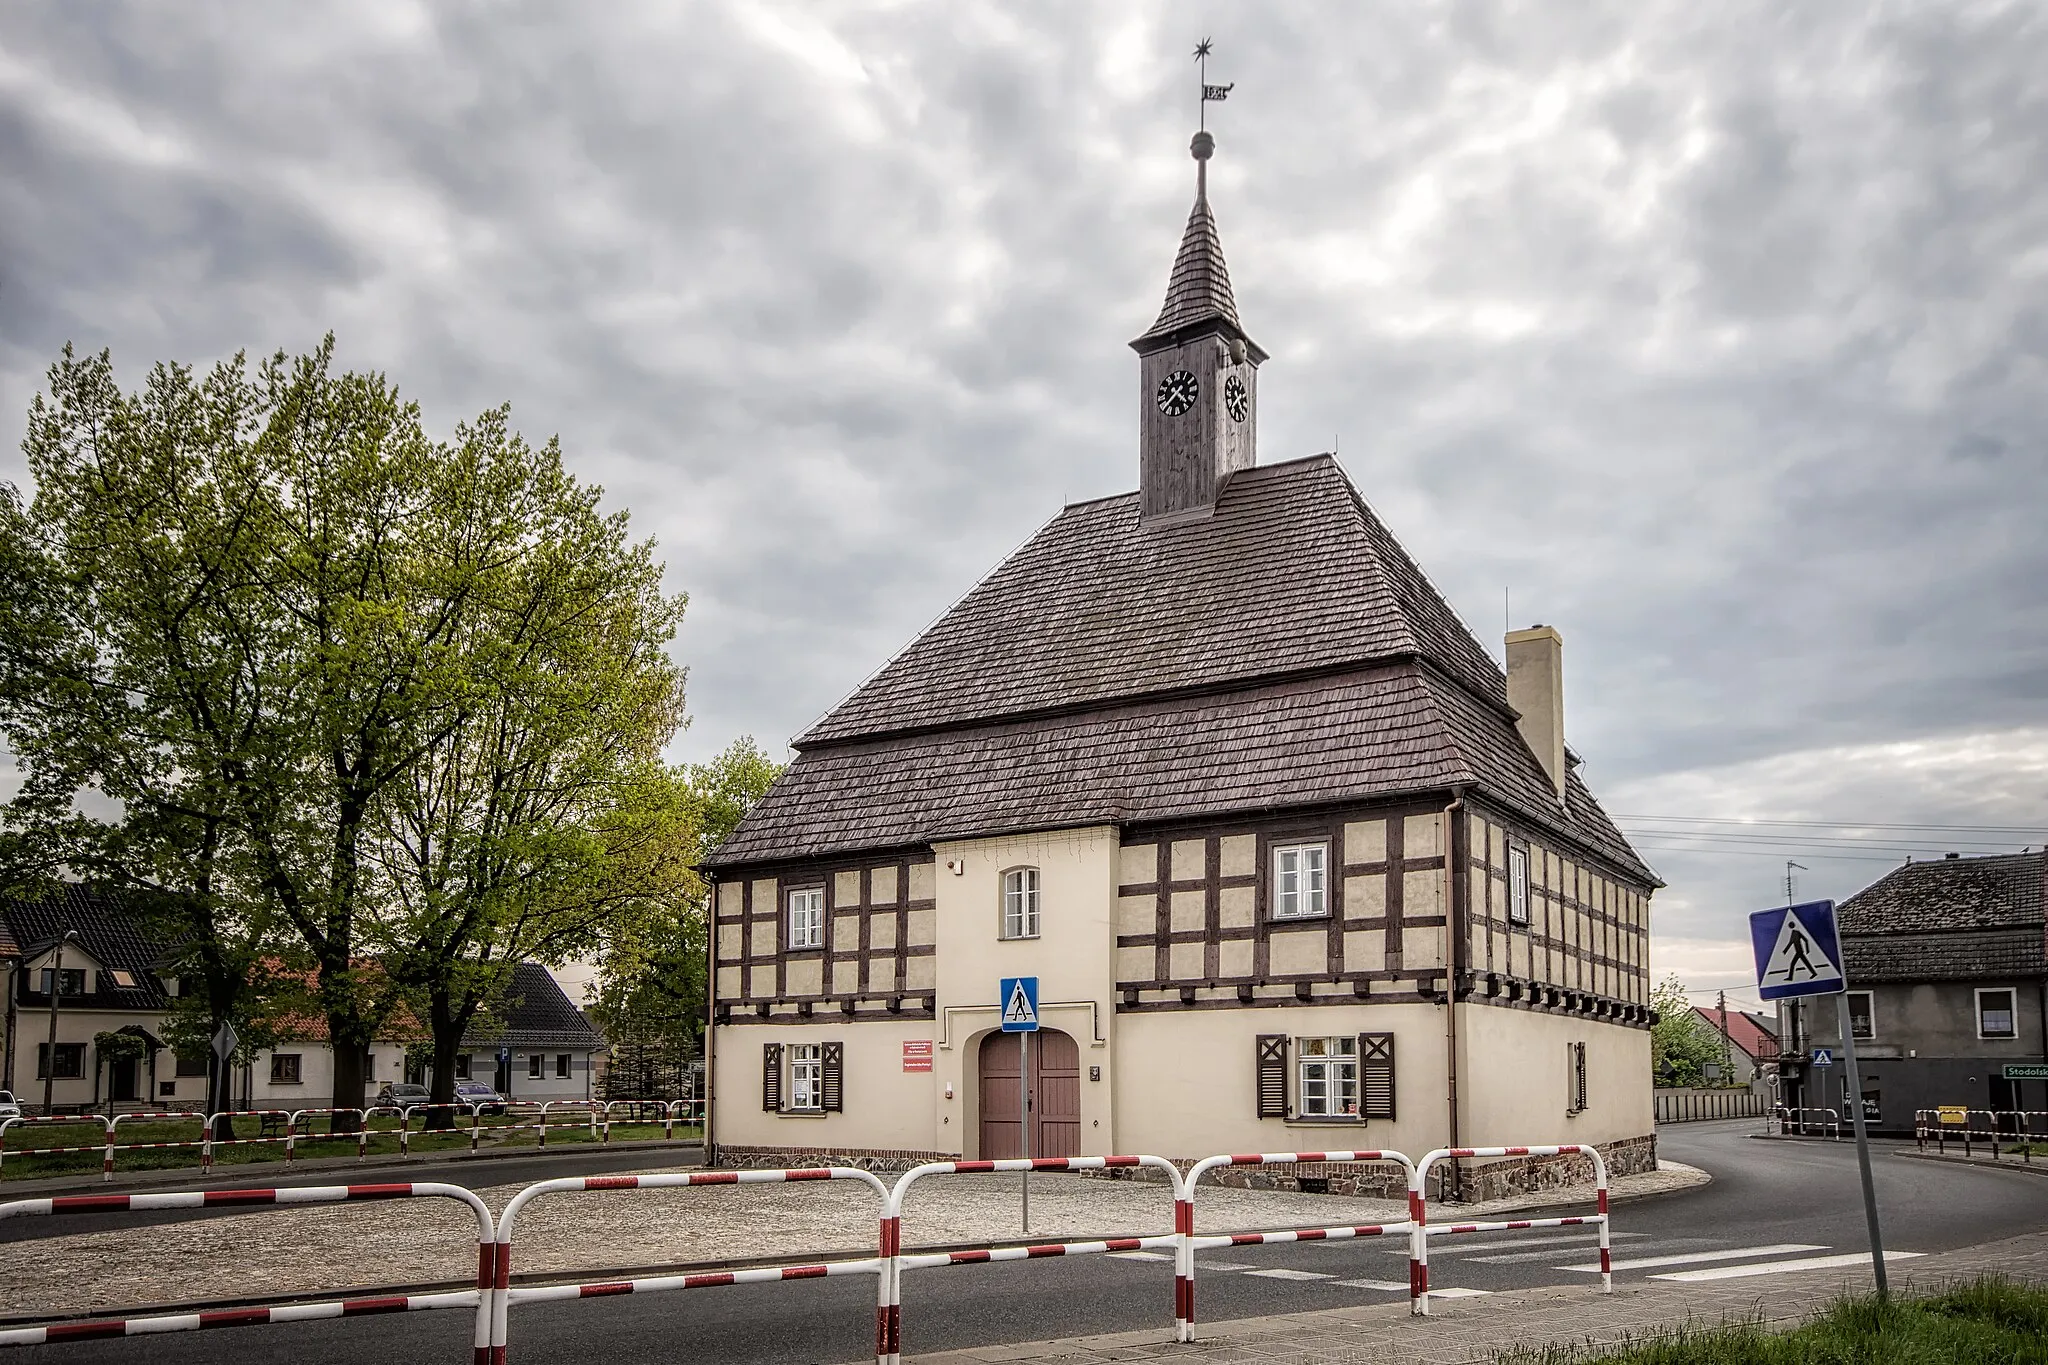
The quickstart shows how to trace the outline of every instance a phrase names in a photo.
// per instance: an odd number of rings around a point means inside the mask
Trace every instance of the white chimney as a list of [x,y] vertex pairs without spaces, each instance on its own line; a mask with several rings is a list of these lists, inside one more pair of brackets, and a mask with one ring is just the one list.
[[1543,768],[1560,800],[1564,797],[1567,775],[1564,732],[1564,712],[1560,633],[1552,627],[1540,625],[1507,634],[1505,638],[1508,701],[1519,714],[1517,728]]

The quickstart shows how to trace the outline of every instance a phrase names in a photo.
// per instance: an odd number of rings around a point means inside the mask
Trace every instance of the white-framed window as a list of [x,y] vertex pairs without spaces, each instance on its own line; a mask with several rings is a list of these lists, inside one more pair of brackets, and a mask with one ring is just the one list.
[[543,1054],[536,1053],[528,1055],[528,1077],[534,1079],[544,1078],[544,1069],[545,1059]]
[[2009,988],[1980,988],[1975,992],[1979,1039],[2008,1039],[2017,1037],[2015,1009],[2015,992]]
[[1326,871],[1328,844],[1310,843],[1279,845],[1273,849],[1273,880],[1272,917],[1278,919],[1319,917],[1327,913]]
[[823,1109],[822,1073],[823,1069],[822,1046],[816,1043],[799,1043],[788,1046],[790,1110],[819,1110]]
[[1035,866],[1009,869],[1003,875],[1002,911],[999,937],[1006,939],[1036,938],[1040,931],[1039,901],[1040,895],[1040,872]]
[[1297,1040],[1300,1117],[1357,1117],[1359,1113],[1358,1038],[1354,1035],[1335,1037],[1302,1038]]
[[557,1078],[566,1079],[572,1077],[572,1054],[556,1054],[556,1069],[555,1074]]
[[1874,1026],[1874,994],[1868,991],[1851,991],[1846,993],[1849,1012],[1852,1037],[1856,1040],[1870,1040],[1876,1037]]
[[273,1054],[270,1060],[270,1083],[275,1084],[290,1084],[294,1085],[302,1083],[302,1054]]
[[465,1081],[471,1079],[471,1056],[466,1053],[458,1053],[454,1059],[454,1078],[459,1081]]
[[819,948],[824,944],[824,892],[821,887],[790,892],[788,899],[788,931],[786,947],[791,950]]
[[1530,922],[1529,899],[1528,856],[1526,848],[1511,845],[1508,851],[1509,881],[1508,908],[1508,919],[1511,924],[1526,926]]

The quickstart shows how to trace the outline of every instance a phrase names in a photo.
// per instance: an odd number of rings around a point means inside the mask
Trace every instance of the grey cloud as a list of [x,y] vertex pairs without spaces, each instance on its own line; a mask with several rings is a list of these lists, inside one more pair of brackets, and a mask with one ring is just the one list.
[[[773,742],[801,729],[1059,507],[1134,484],[1135,364],[1123,345],[1152,319],[1192,193],[1189,43],[1208,29],[1233,99],[1210,112],[1221,143],[1211,187],[1247,326],[1275,355],[1263,378],[1261,450],[1270,461],[1331,448],[1483,638],[1496,639],[1504,583],[1516,616],[1566,630],[1573,739],[1598,790],[1738,804],[1810,751],[2031,726],[2044,703],[2048,370],[2046,22],[2027,4],[1905,9],[1617,3],[1540,11],[1473,0],[1407,15],[1316,3],[1028,6],[608,6],[603,21],[544,4],[467,8],[65,6],[0,14],[0,415],[11,434],[59,345],[110,346],[131,378],[152,360],[307,347],[332,326],[348,363],[387,369],[442,427],[508,398],[529,436],[561,432],[573,463],[662,543],[674,585],[694,597],[678,650],[691,668],[694,756],[747,729]],[[1877,790],[1910,820],[1969,804],[1875,758],[1850,787],[1806,790],[1799,809],[1830,819]],[[1677,931],[1753,893],[1761,858],[1674,864]]]

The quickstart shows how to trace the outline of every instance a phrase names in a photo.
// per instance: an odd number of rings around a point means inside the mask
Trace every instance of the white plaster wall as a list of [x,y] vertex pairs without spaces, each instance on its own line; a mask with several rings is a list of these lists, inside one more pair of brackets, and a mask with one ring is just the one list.
[[[804,1024],[728,1024],[713,1029],[717,1143],[759,1147],[865,1149],[957,1152],[958,1113],[940,1114],[937,1095],[938,1071],[908,1074],[902,1070],[902,1042],[937,1038],[932,1020],[821,1020]],[[777,1114],[761,1109],[762,1045],[838,1041],[844,1045],[844,1112],[832,1114]]]
[[[1126,1013],[1117,1020],[1117,1066],[1107,1077],[1115,1092],[1117,1151],[1189,1159],[1225,1152],[1390,1148],[1415,1156],[1444,1142],[1448,1117],[1444,1080],[1446,1050],[1441,1007],[1419,1004],[1368,1004]],[[1281,1033],[1297,1038],[1389,1031],[1396,1035],[1396,1120],[1349,1121],[1261,1119],[1257,1117],[1255,1052],[1257,1035]],[[1290,1076],[1290,1099],[1298,1099],[1298,1086]]]
[[[1584,1018],[1533,1011],[1467,1005],[1460,1012],[1461,1097],[1462,1101],[1461,1143],[1468,1146],[1531,1145],[1573,1142],[1601,1143],[1651,1134],[1655,1125],[1648,1031]],[[1587,1043],[1588,1109],[1568,1116],[1569,1042]]]

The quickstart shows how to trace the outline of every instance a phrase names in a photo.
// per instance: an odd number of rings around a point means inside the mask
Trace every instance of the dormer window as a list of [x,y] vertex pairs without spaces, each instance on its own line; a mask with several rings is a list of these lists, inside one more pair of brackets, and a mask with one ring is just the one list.
[[57,973],[50,968],[41,969],[39,989],[46,996],[51,993],[53,975],[56,979],[57,993],[61,996],[83,996],[86,992],[86,973],[84,969],[66,968]]
[[1327,913],[1326,883],[1327,843],[1318,842],[1277,846],[1273,851],[1273,919],[1320,918]]
[[1040,889],[1040,872],[1036,867],[1012,868],[1003,874],[1003,892],[1000,937],[1004,939],[1037,938],[1040,931],[1039,901]]

